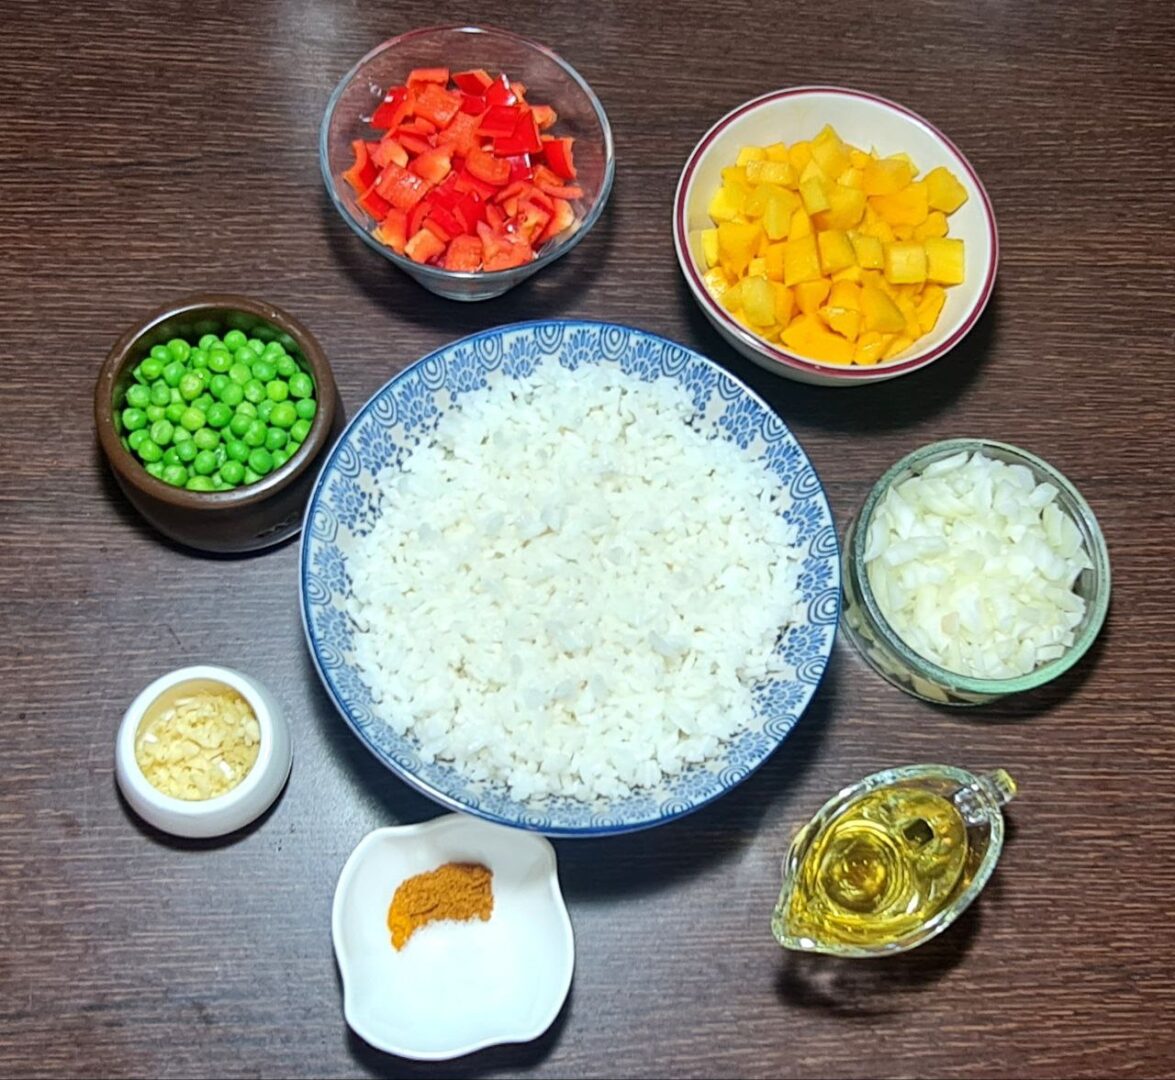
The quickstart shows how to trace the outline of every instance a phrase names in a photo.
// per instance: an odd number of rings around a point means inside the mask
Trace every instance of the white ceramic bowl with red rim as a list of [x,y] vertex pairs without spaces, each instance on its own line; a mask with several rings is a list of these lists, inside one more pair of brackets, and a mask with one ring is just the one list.
[[[722,336],[738,351],[769,371],[806,383],[848,386],[890,379],[926,367],[954,347],[978,321],[992,293],[998,261],[998,235],[990,200],[973,167],[951,141],[926,120],[902,106],[866,92],[835,87],[811,86],[772,91],[739,106],[718,121],[702,138],[688,158],[679,181],[674,204],[674,243],[683,274],[700,307]],[[701,249],[701,231],[714,225],[707,211],[710,200],[721,183],[721,169],[735,164],[740,147],[812,139],[827,124],[831,124],[845,142],[886,155],[907,152],[923,175],[939,165],[947,167],[968,192],[967,202],[949,217],[949,235],[965,241],[965,282],[947,289],[947,298],[936,327],[893,360],[870,366],[842,366],[806,358],[759,337],[735,320],[707,290],[702,277],[707,266]]]

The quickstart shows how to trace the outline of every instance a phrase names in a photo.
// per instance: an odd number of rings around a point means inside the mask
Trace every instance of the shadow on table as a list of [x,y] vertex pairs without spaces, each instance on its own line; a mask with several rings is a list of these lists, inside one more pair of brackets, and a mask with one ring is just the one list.
[[539,1037],[527,1043],[496,1045],[450,1061],[424,1062],[404,1058],[375,1049],[348,1028],[347,1033],[347,1050],[353,1061],[374,1076],[404,1076],[443,1077],[447,1080],[462,1080],[492,1073],[506,1072],[515,1075],[538,1066],[546,1059],[558,1043],[565,1025],[575,990],[573,983],[563,1007],[549,1028]]
[[700,351],[716,361],[770,402],[786,421],[793,419],[824,430],[869,433],[913,427],[949,409],[977,378],[997,336],[999,321],[999,297],[997,288],[982,316],[966,337],[946,355],[921,370],[891,380],[847,388],[809,385],[773,375],[735,351],[718,333],[700,309],[683,278],[678,283],[681,302],[685,308],[692,339]]
[[975,938],[981,922],[978,903],[968,908],[957,921],[939,936],[908,952],[889,957],[873,959],[846,959],[829,956],[786,951],[776,981],[776,994],[787,1005],[840,1015],[877,1016],[905,1012],[902,994],[935,983],[962,961]]
[[322,213],[326,219],[327,242],[336,263],[368,298],[393,310],[400,317],[431,330],[446,328],[457,338],[504,323],[538,318],[559,317],[575,307],[604,267],[613,239],[612,215],[606,212],[574,249],[496,299],[482,302],[467,302],[444,299],[425,289],[399,268],[367,247],[341,220],[324,189],[321,198]]

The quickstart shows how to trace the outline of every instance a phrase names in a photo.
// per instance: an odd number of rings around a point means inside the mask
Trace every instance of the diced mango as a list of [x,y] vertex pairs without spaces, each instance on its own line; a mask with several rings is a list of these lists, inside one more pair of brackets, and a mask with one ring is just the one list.
[[859,284],[851,281],[841,280],[833,282],[828,300],[829,306],[850,309],[859,311],[861,304],[861,289]]
[[766,262],[765,257],[759,256],[751,258],[748,264],[747,271],[748,276],[766,276]]
[[829,295],[831,286],[827,280],[821,278],[816,280],[803,282],[795,286],[793,291],[796,305],[802,313],[810,315],[816,314]]
[[784,258],[784,284],[790,286],[803,282],[822,278],[816,241],[813,235],[794,240],[790,240],[785,243]]
[[862,270],[860,266],[854,264],[853,266],[847,267],[832,274],[830,280],[834,283],[842,281],[858,283],[862,280]]
[[929,212],[925,182],[911,184],[897,192],[869,197],[869,203],[883,220],[892,226],[903,225],[917,226],[926,220]]
[[740,149],[735,163],[739,166],[746,166],[749,162],[756,161],[761,161],[765,159],[766,155],[764,148],[753,146],[745,146]]
[[726,290],[719,298],[720,303],[729,311],[733,313],[737,311],[741,310],[742,300],[742,279],[730,285]]
[[842,186],[857,190],[862,189],[863,181],[863,170],[856,167],[850,167],[839,174],[836,178],[836,182]]
[[945,302],[946,296],[945,290],[940,286],[929,282],[924,288],[920,299],[916,306],[917,318],[922,334],[930,333],[936,324]]
[[909,225],[896,225],[892,227],[895,239],[896,241],[908,241],[913,239],[915,228]]
[[811,159],[811,149],[810,142],[806,141],[798,141],[790,146],[789,151],[789,161],[796,173],[799,174],[807,165]]
[[818,176],[810,176],[805,180],[801,181],[799,189],[804,208],[809,215],[815,214],[830,209],[830,203],[828,198],[826,181]]
[[915,227],[913,231],[913,239],[924,240],[931,237],[942,237],[948,234],[948,222],[945,214],[938,210],[932,210],[923,223]]
[[744,278],[742,289],[742,306],[748,320],[756,326],[767,326],[775,322],[775,299],[771,284],[764,275],[755,275]]
[[831,329],[851,341],[855,341],[859,333],[861,322],[861,314],[858,310],[836,307],[830,305],[820,308],[820,314]]
[[769,145],[764,148],[767,160],[777,162],[790,163],[788,148],[786,144],[782,142]]
[[766,276],[771,280],[782,284],[784,277],[784,253],[787,246],[784,242],[768,244],[764,257]]
[[884,333],[899,333],[905,330],[906,322],[905,318],[896,304],[886,292],[875,286],[867,283],[862,285],[861,298],[861,311],[863,318],[863,329],[874,330]]
[[781,327],[785,327],[790,321],[794,310],[794,292],[780,282],[773,282],[772,284],[775,301],[775,320]]
[[905,320],[905,334],[914,340],[921,336],[922,331],[918,320],[915,302],[912,296],[903,293],[895,301]]
[[914,339],[904,334],[899,334],[892,339],[886,346],[883,352],[882,360],[887,360],[894,359],[912,344]]
[[834,364],[847,365],[852,362],[854,348],[852,343],[826,329],[817,316],[804,314],[796,317],[780,336],[781,341],[789,348],[801,355]]
[[860,231],[865,234],[874,238],[882,244],[895,242],[896,237],[891,226],[885,221],[879,219],[861,226]]
[[816,234],[821,267],[823,272],[830,275],[855,263],[854,251],[845,232],[833,229],[827,229]]
[[748,187],[746,172],[745,168],[741,166],[730,166],[726,167],[721,170],[722,181],[724,185],[744,189]]
[[762,222],[767,235],[772,241],[787,238],[793,213],[800,208],[800,201],[792,191],[773,187],[769,196],[763,213]]
[[851,165],[847,150],[839,136],[831,126],[826,125],[812,141],[811,148],[812,157],[828,177],[835,178]]
[[965,255],[963,240],[954,238],[929,238],[923,242],[927,264],[927,280],[945,285],[961,284],[964,280]]
[[854,227],[861,221],[866,205],[866,197],[862,191],[835,184],[825,185],[829,206],[828,210],[819,213],[815,222],[818,228],[846,230]]
[[850,162],[852,167],[863,171],[865,167],[872,159],[869,154],[855,147],[849,147],[849,154]]
[[882,357],[887,338],[877,331],[868,331],[860,334],[856,341],[853,358],[854,363],[864,365],[871,365],[877,363]]
[[794,183],[794,172],[789,162],[775,162],[765,160],[751,160],[746,165],[746,171],[747,181],[752,184],[768,183],[787,186]]
[[928,202],[931,208],[949,214],[958,209],[968,198],[967,191],[951,172],[940,165],[929,172],[924,181],[927,187]]
[[908,161],[896,156],[876,160],[872,159],[863,165],[862,188],[868,196],[893,194],[908,186],[912,181],[914,173]]
[[872,269],[882,269],[884,265],[884,257],[882,241],[876,237],[859,232],[849,232],[849,238],[854,250],[856,261],[861,268]]
[[755,245],[760,233],[760,225],[752,223],[732,222],[720,222],[718,226],[719,254],[720,260],[732,275],[739,276],[745,271],[755,251]]
[[925,248],[918,241],[889,243],[884,246],[885,264],[884,270],[885,278],[892,284],[917,284],[925,281],[927,274],[927,261]]
[[801,206],[794,211],[791,218],[788,234],[788,240],[794,240],[812,235],[812,223],[806,211]]
[[715,267],[719,260],[718,228],[709,228],[701,230],[701,246],[707,267]]
[[731,221],[740,213],[741,205],[741,195],[735,188],[724,185],[720,187],[711,200],[707,208],[709,216],[717,222]]
[[730,287],[730,281],[724,270],[714,265],[703,274],[703,280],[711,294],[720,299]]

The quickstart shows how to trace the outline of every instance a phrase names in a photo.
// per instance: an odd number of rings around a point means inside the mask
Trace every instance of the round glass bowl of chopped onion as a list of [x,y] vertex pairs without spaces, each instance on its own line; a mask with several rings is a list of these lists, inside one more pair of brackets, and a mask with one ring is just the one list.
[[117,737],[115,759],[117,783],[128,803],[141,818],[165,832],[192,838],[217,837],[244,827],[266,811],[284,787],[293,761],[289,728],[277,700],[257,681],[231,668],[199,664],[168,673],[148,685],[126,709]]
[[1100,630],[1108,609],[1111,581],[1106,543],[1092,510],[1066,477],[1042,460],[1017,447],[987,439],[967,438],[932,443],[902,458],[882,476],[847,529],[844,546],[844,630],[868,662],[891,683],[916,696],[940,704],[975,705],[1039,687],[1070,669],[1085,654]]

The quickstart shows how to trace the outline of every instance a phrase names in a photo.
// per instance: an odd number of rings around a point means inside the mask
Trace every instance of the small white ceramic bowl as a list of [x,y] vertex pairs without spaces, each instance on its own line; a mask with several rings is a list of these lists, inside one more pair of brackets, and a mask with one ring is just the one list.
[[[231,668],[214,665],[195,665],[172,671],[149,684],[127,708],[117,734],[115,757],[116,779],[125,799],[140,817],[163,831],[189,838],[206,838],[224,835],[248,825],[272,805],[288,779],[292,763],[292,747],[289,728],[279,703],[260,682]],[[235,690],[249,703],[259,723],[261,735],[258,757],[248,775],[235,787],[221,796],[199,801],[182,800],[162,793],[149,782],[138,764],[135,753],[135,737],[144,718],[164,710],[182,695],[225,686]]]
[[[343,986],[345,1020],[369,1044],[388,1053],[420,1060],[446,1060],[498,1043],[526,1042],[540,1036],[556,1018],[569,990],[574,964],[574,936],[559,887],[554,849],[543,837],[457,814],[410,826],[382,828],[369,833],[352,852],[339,876],[332,912],[332,937]],[[386,914],[397,887],[408,878],[454,861],[482,863],[492,871],[493,911],[489,921],[435,922],[417,930],[399,952],[391,946]]]
[[[676,192],[674,210],[674,243],[683,274],[700,307],[722,336],[742,354],[769,371],[800,381],[824,385],[849,386],[886,380],[918,370],[944,355],[967,334],[984,310],[994,286],[998,260],[998,236],[991,203],[974,169],[950,140],[926,120],[902,106],[859,90],[814,86],[773,91],[741,105],[719,120],[701,139],[686,162]],[[870,366],[841,366],[799,356],[757,336],[735,320],[709,293],[702,278],[706,265],[701,248],[700,231],[713,225],[706,208],[721,183],[721,169],[734,164],[740,147],[813,138],[828,123],[846,142],[865,149],[874,147],[883,155],[906,151],[923,174],[940,165],[949,169],[968,192],[967,202],[949,217],[950,235],[965,240],[965,281],[948,289],[946,302],[935,329],[893,360]]]

